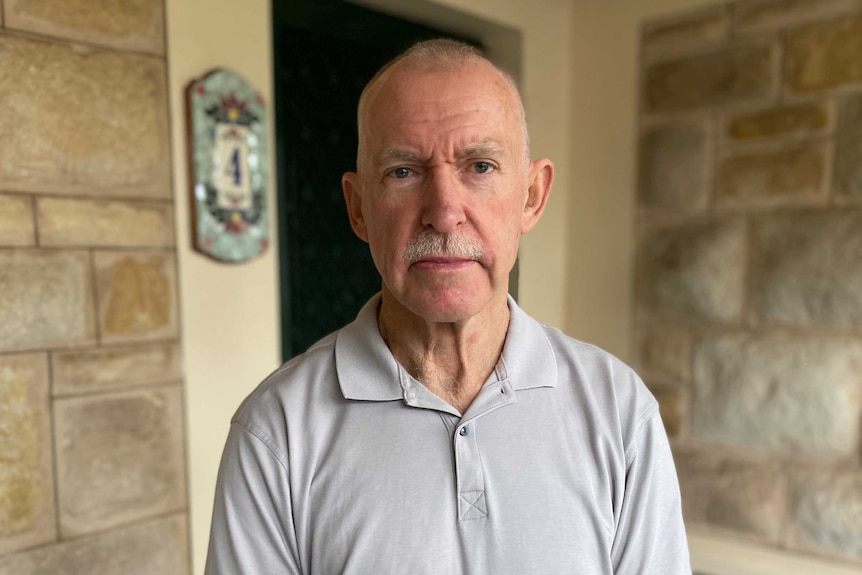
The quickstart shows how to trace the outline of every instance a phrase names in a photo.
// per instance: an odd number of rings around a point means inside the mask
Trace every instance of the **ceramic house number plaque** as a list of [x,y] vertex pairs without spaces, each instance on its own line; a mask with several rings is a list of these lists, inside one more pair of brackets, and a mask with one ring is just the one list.
[[189,84],[186,92],[189,130],[189,164],[192,194],[193,242],[195,249],[217,260],[229,262],[241,262],[256,257],[268,247],[269,235],[266,200],[267,176],[267,158],[266,111],[263,99],[240,75],[220,68]]

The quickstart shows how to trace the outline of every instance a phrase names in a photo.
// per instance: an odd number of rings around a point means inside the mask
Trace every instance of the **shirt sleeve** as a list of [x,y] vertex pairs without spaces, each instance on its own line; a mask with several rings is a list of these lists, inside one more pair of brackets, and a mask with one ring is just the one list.
[[217,482],[205,575],[277,574],[292,575],[301,573],[289,492],[288,473],[284,458],[246,427],[235,421],[231,426],[219,470]]
[[626,454],[627,467],[624,499],[611,551],[615,575],[666,575],[691,574],[687,541],[682,515],[678,482],[670,447],[657,409],[641,425],[637,433],[635,442]]

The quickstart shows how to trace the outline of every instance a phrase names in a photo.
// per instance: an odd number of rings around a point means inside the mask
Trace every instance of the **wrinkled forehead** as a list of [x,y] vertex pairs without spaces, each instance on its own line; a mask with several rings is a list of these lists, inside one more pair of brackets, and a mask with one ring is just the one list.
[[498,127],[513,141],[513,146],[520,146],[519,114],[521,106],[519,97],[501,73],[488,62],[478,59],[441,69],[429,69],[400,63],[387,70],[370,88],[365,96],[364,109],[360,109],[360,152],[378,139],[382,133],[388,133],[400,123],[408,122],[426,128],[429,132],[435,129],[434,122],[462,110],[481,108],[489,114],[495,115],[499,123]]

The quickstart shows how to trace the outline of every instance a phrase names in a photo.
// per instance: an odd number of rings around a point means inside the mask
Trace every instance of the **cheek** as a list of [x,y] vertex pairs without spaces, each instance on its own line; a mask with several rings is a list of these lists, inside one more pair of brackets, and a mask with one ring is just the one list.
[[397,267],[400,263],[410,236],[409,231],[396,219],[378,217],[369,228],[369,244],[372,256],[379,271],[390,270]]
[[410,210],[408,206],[394,205],[384,202],[378,202],[371,206],[368,215],[369,237],[386,250],[404,249],[406,243],[415,231],[415,211]]
[[502,253],[516,252],[521,232],[521,219],[510,210],[501,209],[494,212],[486,221],[486,228],[492,231],[496,250]]

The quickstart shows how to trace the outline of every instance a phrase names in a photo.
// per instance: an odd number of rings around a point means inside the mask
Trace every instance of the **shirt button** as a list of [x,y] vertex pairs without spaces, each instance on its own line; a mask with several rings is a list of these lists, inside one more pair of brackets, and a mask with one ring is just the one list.
[[460,435],[462,436],[466,436],[468,432],[466,427],[462,427],[459,432]]

